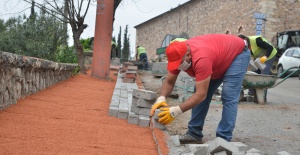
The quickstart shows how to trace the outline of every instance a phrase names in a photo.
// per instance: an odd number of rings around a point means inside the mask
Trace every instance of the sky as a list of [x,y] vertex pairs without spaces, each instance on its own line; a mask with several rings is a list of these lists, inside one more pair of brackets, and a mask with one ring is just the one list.
[[[121,25],[122,34],[124,31],[127,24],[128,26],[128,32],[130,36],[130,41],[131,49],[134,53],[135,50],[136,34],[135,26],[140,24],[165,12],[169,11],[170,9],[187,2],[188,0],[123,0],[117,9],[115,16],[113,36],[117,37]],[[22,0],[0,0],[0,18],[6,20],[12,16],[16,16],[24,14],[24,13],[29,14],[30,12],[30,5]],[[92,5],[91,5],[88,13],[85,19],[85,23],[89,25],[88,26],[80,37],[85,39],[94,36],[95,25],[96,13],[96,5]],[[69,27],[70,40],[69,38],[69,45],[73,45],[72,37],[70,32],[71,31]],[[36,0],[37,2],[40,1],[41,2],[43,0]],[[97,0],[93,0],[95,4]],[[123,40],[123,33],[122,38]]]

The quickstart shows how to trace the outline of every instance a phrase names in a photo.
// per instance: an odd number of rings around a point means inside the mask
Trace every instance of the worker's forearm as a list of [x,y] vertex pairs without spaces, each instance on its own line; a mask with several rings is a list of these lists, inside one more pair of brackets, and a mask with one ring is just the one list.
[[174,87],[174,85],[170,84],[169,83],[165,81],[165,83],[164,81],[160,92],[160,96],[163,96],[168,97],[171,93]]
[[201,102],[205,99],[205,95],[203,94],[198,93],[198,94],[196,93],[194,94],[183,103],[178,106],[181,108],[182,112],[184,112],[191,109]]

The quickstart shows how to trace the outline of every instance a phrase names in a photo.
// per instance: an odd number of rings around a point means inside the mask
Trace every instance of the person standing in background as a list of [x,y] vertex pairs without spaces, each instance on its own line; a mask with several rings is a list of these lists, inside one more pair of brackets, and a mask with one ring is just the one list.
[[135,47],[137,48],[136,56],[136,60],[138,60],[142,62],[143,64],[143,68],[147,70],[149,70],[149,66],[148,62],[147,53],[145,48],[140,46]]

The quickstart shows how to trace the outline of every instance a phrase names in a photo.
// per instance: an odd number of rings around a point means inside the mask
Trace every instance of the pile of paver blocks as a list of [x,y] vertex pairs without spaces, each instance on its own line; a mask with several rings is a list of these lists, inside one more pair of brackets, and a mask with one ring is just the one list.
[[153,76],[158,77],[166,76],[168,73],[167,66],[167,62],[155,62],[157,63],[153,63],[152,68],[152,72]]
[[150,111],[152,106],[156,100],[157,96],[155,92],[142,89],[138,89],[138,87],[136,83],[127,83],[123,82],[122,78],[119,73],[115,87],[110,105],[109,110],[109,115],[117,117],[121,119],[125,119],[129,121],[127,122],[131,124],[136,124],[143,127],[149,127],[150,125]]
[[[227,141],[223,139],[218,137],[211,141],[204,144],[187,144],[182,148],[178,150],[177,151],[175,147],[179,147],[180,145],[179,140],[179,136],[177,135],[175,136],[171,136],[172,142],[172,146],[171,150],[172,154],[176,155],[261,155],[261,153],[259,150],[250,147],[241,142],[227,142]],[[282,151],[277,153],[277,155],[290,155],[287,151]]]
[[136,66],[134,66],[134,64],[130,62],[124,62],[121,66],[120,68],[122,80],[122,82],[127,83],[135,83],[136,80],[138,67]]

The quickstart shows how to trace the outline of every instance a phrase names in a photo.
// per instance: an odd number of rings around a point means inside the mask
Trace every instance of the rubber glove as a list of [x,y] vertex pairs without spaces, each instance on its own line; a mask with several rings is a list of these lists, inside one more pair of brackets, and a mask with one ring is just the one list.
[[157,121],[159,122],[166,125],[172,122],[178,115],[182,114],[182,111],[180,107],[178,106],[174,106],[176,107],[167,107],[161,108],[159,109],[163,112],[161,112],[157,115],[160,119]]
[[153,104],[150,112],[150,116],[153,116],[155,112],[155,110],[159,108],[164,106],[168,106],[166,102],[166,98],[163,96],[159,96],[161,97],[158,97],[155,103],[156,104]]
[[268,57],[264,56],[260,58],[260,61],[263,65],[267,59],[267,58]]

